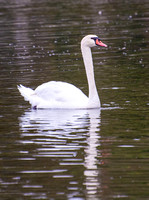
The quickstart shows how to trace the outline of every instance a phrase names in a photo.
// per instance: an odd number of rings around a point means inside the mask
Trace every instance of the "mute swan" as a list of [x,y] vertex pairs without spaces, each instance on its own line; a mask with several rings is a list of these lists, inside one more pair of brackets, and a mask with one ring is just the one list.
[[101,42],[101,40],[95,35],[86,35],[81,41],[81,49],[84,63],[86,72],[89,90],[89,97],[88,97],[78,88],[71,84],[65,82],[55,81],[51,81],[43,84],[39,86],[34,90],[33,90],[22,85],[17,86],[19,91],[26,101],[29,101],[33,108],[37,109],[40,108],[68,109],[76,109],[95,108],[99,108],[100,106],[100,100],[97,91],[94,76],[94,71],[92,58],[91,47],[98,46],[108,47],[107,46],[107,45]]

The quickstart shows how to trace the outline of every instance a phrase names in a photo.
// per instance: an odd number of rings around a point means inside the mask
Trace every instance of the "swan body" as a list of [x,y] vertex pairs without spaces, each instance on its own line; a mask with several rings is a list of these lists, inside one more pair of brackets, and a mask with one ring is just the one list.
[[73,85],[69,83],[58,81],[51,81],[43,84],[39,86],[34,90],[31,89],[23,86],[24,85],[20,85],[19,84],[18,89],[26,101],[29,101],[33,108],[37,108],[37,109],[41,108],[66,109],[76,109],[95,108],[99,108],[100,106],[100,100],[97,91],[94,76],[94,71],[92,57],[91,51],[91,47],[98,46],[102,46],[106,47],[108,46],[101,42],[99,38],[95,35],[87,35],[82,39],[81,44],[81,49],[84,63],[86,72],[89,89],[89,97],[86,96],[80,89]]

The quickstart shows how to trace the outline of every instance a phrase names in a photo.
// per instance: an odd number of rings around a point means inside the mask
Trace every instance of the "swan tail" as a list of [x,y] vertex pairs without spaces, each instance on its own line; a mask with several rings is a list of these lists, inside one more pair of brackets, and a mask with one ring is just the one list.
[[20,84],[20,85],[17,86],[18,89],[20,93],[24,98],[26,101],[30,101],[28,102],[33,106],[31,107],[36,107],[39,102],[39,98],[36,94],[35,91],[30,88],[24,86]]
[[34,95],[35,94],[34,90],[31,89],[27,87],[25,87],[22,85],[18,85],[17,87],[20,93],[24,98],[26,101],[29,101],[31,97],[31,95]]

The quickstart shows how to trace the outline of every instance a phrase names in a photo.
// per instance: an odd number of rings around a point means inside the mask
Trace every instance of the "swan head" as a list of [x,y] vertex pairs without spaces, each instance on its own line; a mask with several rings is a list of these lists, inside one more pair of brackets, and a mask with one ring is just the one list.
[[100,46],[107,47],[107,45],[101,42],[101,41],[98,37],[97,35],[88,35],[84,37],[81,41],[81,46],[83,47],[84,46],[89,47],[92,48],[90,47]]

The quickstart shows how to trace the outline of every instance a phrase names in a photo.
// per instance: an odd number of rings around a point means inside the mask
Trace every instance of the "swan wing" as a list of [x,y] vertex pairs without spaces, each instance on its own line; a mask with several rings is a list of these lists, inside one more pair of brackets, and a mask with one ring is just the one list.
[[[81,107],[86,105],[88,101],[88,97],[79,89],[73,85],[65,82],[55,81],[49,81],[51,82],[44,83],[36,88],[35,90],[35,94],[40,98],[47,102],[49,106],[54,107],[63,108],[67,107],[65,108]],[[43,107],[43,105],[39,105],[39,107]]]
[[88,102],[88,97],[78,88],[71,84],[64,82],[60,82],[53,81],[45,83],[44,83],[36,88],[37,89],[33,90],[30,88],[26,87],[22,85],[18,86],[18,89],[26,101],[29,101],[32,106],[32,107],[41,108],[87,108]]

